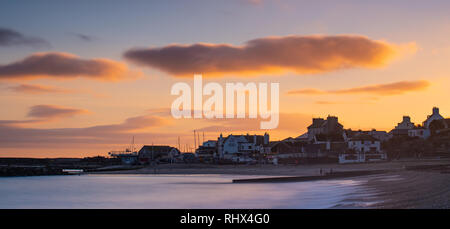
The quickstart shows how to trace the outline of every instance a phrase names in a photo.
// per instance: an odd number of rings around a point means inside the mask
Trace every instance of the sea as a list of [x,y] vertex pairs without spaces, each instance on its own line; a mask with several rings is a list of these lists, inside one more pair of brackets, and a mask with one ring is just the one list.
[[224,175],[99,175],[86,174],[84,175],[5,177],[0,178],[0,209],[7,209],[23,208],[28,209],[78,209],[93,208],[108,209],[112,208],[129,209],[207,209],[211,208],[220,209],[313,209],[336,208],[369,208],[377,202],[374,191],[367,188],[364,184],[365,178],[279,183],[232,183],[232,179],[241,179],[256,178],[260,176]]

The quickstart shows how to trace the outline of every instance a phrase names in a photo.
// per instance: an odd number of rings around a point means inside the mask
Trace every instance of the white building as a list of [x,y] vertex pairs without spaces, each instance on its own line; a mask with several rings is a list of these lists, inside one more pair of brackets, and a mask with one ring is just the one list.
[[433,107],[432,114],[427,116],[427,118],[423,123],[423,127],[427,128],[427,129],[429,128],[429,124],[433,121],[436,120],[440,120],[445,118],[439,114],[439,108],[437,107]]
[[360,135],[353,138],[351,138],[348,142],[348,149],[352,149],[356,152],[361,153],[371,153],[369,152],[377,153],[381,152],[381,144],[379,140],[369,135]]
[[219,157],[221,158],[234,160],[236,158],[240,158],[240,161],[246,160],[248,158],[253,154],[258,153],[262,151],[263,147],[269,144],[269,136],[266,132],[264,135],[230,135],[227,137],[225,137],[221,134],[217,142],[217,146]]
[[348,142],[348,146],[349,152],[339,155],[339,163],[357,163],[378,161],[387,160],[387,155],[381,151],[381,141],[372,136],[365,134],[361,134],[356,136],[349,139]]
[[202,143],[204,144],[201,146],[208,147],[216,147],[217,143],[217,141],[213,140],[209,140]]
[[403,116],[403,118],[402,122],[398,123],[398,124],[395,128],[395,129],[402,130],[409,129],[407,130],[412,129],[415,127],[414,123],[412,123],[410,117],[408,116]]
[[138,159],[140,163],[144,164],[149,163],[153,161],[165,161],[170,162],[174,160],[177,156],[181,155],[181,153],[177,148],[169,146],[163,145],[144,145],[138,152]]
[[408,130],[408,136],[411,137],[416,137],[424,139],[428,138],[430,135],[430,131],[429,129],[418,126],[412,129]]
[[394,136],[408,136],[408,134],[409,130],[414,129],[415,125],[411,120],[409,116],[403,116],[403,118],[402,122],[398,123],[396,127],[391,131],[391,134]]

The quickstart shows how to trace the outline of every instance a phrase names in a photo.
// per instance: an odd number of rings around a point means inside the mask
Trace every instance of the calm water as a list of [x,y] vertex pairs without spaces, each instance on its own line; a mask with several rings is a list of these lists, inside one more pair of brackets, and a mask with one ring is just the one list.
[[285,183],[239,184],[231,183],[232,179],[255,177],[255,176],[213,175],[84,175],[78,176],[51,176],[17,177],[0,178],[0,208],[331,208],[337,206],[364,207],[370,205],[365,190],[360,181],[347,179],[343,180]]

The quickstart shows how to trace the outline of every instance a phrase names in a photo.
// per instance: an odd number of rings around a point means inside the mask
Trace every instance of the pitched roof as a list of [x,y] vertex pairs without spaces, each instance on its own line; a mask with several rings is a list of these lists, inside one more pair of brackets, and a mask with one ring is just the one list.
[[175,148],[170,146],[160,145],[144,145],[139,152],[140,153],[145,152],[162,153],[167,153],[171,151],[173,149],[177,149]]
[[305,132],[305,133],[301,135],[296,137],[295,139],[300,139],[298,140],[303,139],[308,139],[308,132]]
[[[232,137],[237,139],[241,138],[245,139],[248,143],[254,143],[256,145],[263,145],[264,143],[264,136],[262,135],[248,135],[250,134],[244,135],[234,135],[230,134],[229,136],[225,137],[223,137],[225,143],[229,138],[231,138]],[[256,140],[255,142],[255,138],[256,136]]]
[[307,127],[308,129],[311,128],[319,128],[323,126],[326,122],[326,120],[322,119],[313,119],[313,123],[309,126]]

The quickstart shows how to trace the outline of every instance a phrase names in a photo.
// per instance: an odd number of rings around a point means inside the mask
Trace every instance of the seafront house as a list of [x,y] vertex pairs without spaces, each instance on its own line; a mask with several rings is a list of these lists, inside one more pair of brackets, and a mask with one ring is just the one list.
[[423,127],[427,128],[428,129],[432,121],[437,120],[441,120],[445,118],[439,114],[439,108],[437,107],[433,107],[432,112],[432,114],[427,116],[427,118],[424,122],[423,120]]
[[442,115],[440,115],[438,107],[433,107],[431,115],[428,115],[426,120],[422,122],[422,126],[418,125],[414,125],[409,116],[405,116],[403,117],[403,121],[396,126],[391,132],[393,136],[403,136],[416,137],[424,139],[426,139],[431,136],[430,129],[430,124],[435,120],[442,120],[444,119]]
[[[344,130],[343,125],[338,122],[338,117],[328,116],[327,119],[318,118],[314,118],[312,123],[308,128],[307,134],[301,135],[302,139],[308,138],[309,143],[302,146],[302,151],[307,158],[311,158],[314,154],[318,158],[322,158],[321,162],[326,158],[330,161],[335,161],[341,163],[347,163],[368,162],[386,160],[388,156],[381,149],[381,142],[386,141],[392,137],[387,132],[374,130],[366,131],[360,131]],[[414,124],[410,123],[409,117],[404,117],[404,121],[399,124],[400,128],[410,128],[414,126]]]
[[264,135],[230,135],[224,138],[221,133],[217,141],[217,152],[220,159],[232,160],[238,162],[252,161],[254,157],[257,157],[264,147],[269,145],[269,136],[266,132]]
[[174,162],[175,158],[176,158],[181,154],[179,150],[177,148],[169,146],[163,145],[144,145],[138,152],[138,157],[139,163],[144,164],[148,164],[152,162]]
[[437,107],[433,107],[431,115],[428,115],[426,120],[422,122],[422,126],[417,126],[412,129],[411,128],[408,132],[408,136],[413,137],[418,137],[424,139],[428,139],[431,135],[430,128],[430,124],[434,121],[444,120],[444,118],[439,112],[439,108]]
[[403,116],[403,118],[402,122],[398,123],[396,127],[392,130],[391,129],[391,134],[394,136],[408,136],[408,131],[412,129],[414,129],[415,125],[411,120],[410,116]]
[[349,138],[347,142],[348,146],[348,150],[344,153],[339,155],[339,163],[354,163],[369,162],[382,161],[387,159],[386,153],[382,152],[381,147],[381,141],[378,139],[366,133],[356,133],[355,135]]
[[307,128],[308,132],[307,133],[307,138],[312,141],[315,136],[320,134],[323,135],[342,134],[343,129],[343,125],[341,125],[338,121],[338,117],[332,116],[328,116],[327,119],[319,118],[313,118],[313,123],[309,126]]
[[217,141],[213,140],[210,140],[203,142],[203,144],[196,149],[196,155],[200,162],[212,162],[217,155]]
[[331,160],[337,161],[338,155],[346,150],[346,145],[344,137],[343,125],[338,122],[338,117],[334,116],[328,116],[327,119],[317,118],[313,118],[313,123],[308,127],[307,138],[309,139],[310,143],[316,145],[316,147],[310,147],[304,148],[304,152],[310,155],[314,152],[318,153],[317,157],[324,158],[328,158]]
[[271,143],[269,157],[279,159],[279,163],[299,163],[328,162],[338,162],[338,155],[346,150],[347,146],[343,136],[343,126],[338,121],[338,117],[333,116],[329,116],[325,119],[321,118],[313,118],[312,123],[307,129],[307,132],[295,138],[287,138],[281,141]]

